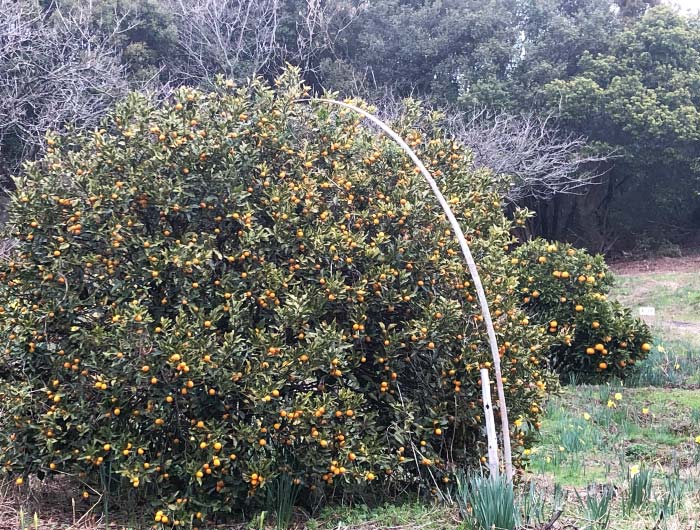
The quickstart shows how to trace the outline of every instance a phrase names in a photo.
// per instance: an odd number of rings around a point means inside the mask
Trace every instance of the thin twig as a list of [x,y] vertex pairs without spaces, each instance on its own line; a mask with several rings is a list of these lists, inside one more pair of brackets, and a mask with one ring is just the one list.
[[563,510],[560,509],[555,512],[554,513],[550,519],[545,525],[542,529],[543,530],[551,530],[556,522],[562,514]]

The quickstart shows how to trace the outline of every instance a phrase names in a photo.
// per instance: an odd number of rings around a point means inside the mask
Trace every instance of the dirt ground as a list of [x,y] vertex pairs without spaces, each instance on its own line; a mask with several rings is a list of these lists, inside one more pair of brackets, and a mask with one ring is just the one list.
[[691,272],[700,271],[700,251],[696,250],[694,252],[682,257],[651,257],[647,259],[628,261],[626,260],[609,262],[609,266],[615,273],[623,275],[628,274],[636,274],[650,272]]

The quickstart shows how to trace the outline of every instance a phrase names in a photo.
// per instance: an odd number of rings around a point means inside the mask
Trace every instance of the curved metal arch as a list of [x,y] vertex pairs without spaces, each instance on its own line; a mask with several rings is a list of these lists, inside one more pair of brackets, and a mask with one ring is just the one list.
[[436,182],[420,159],[407,143],[400,136],[381,120],[372,114],[354,105],[332,99],[317,98],[311,99],[297,100],[308,102],[313,101],[326,103],[342,107],[357,113],[375,124],[398,144],[409,156],[423,175],[440,204],[457,238],[474,284],[486,327],[492,356],[496,382],[502,431],[504,464],[506,475],[509,482],[513,477],[512,456],[508,416],[503,383],[499,351],[495,332],[485,292],[474,260],[462,230],[448,203],[441,192]]

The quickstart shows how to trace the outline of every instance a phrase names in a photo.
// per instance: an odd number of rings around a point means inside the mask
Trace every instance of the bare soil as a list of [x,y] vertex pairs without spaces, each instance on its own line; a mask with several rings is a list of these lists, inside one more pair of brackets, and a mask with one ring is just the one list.
[[697,251],[686,256],[678,257],[651,257],[646,259],[625,261],[615,261],[608,264],[615,273],[622,275],[628,275],[644,273],[685,272],[693,272],[700,271],[700,252]]

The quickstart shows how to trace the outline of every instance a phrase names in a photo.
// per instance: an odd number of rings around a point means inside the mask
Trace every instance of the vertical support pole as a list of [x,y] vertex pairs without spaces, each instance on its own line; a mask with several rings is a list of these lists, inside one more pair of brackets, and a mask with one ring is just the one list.
[[500,469],[498,458],[498,447],[492,403],[491,402],[491,393],[488,369],[482,368],[480,372],[481,376],[481,382],[482,396],[488,443],[488,465],[491,478],[499,475]]

